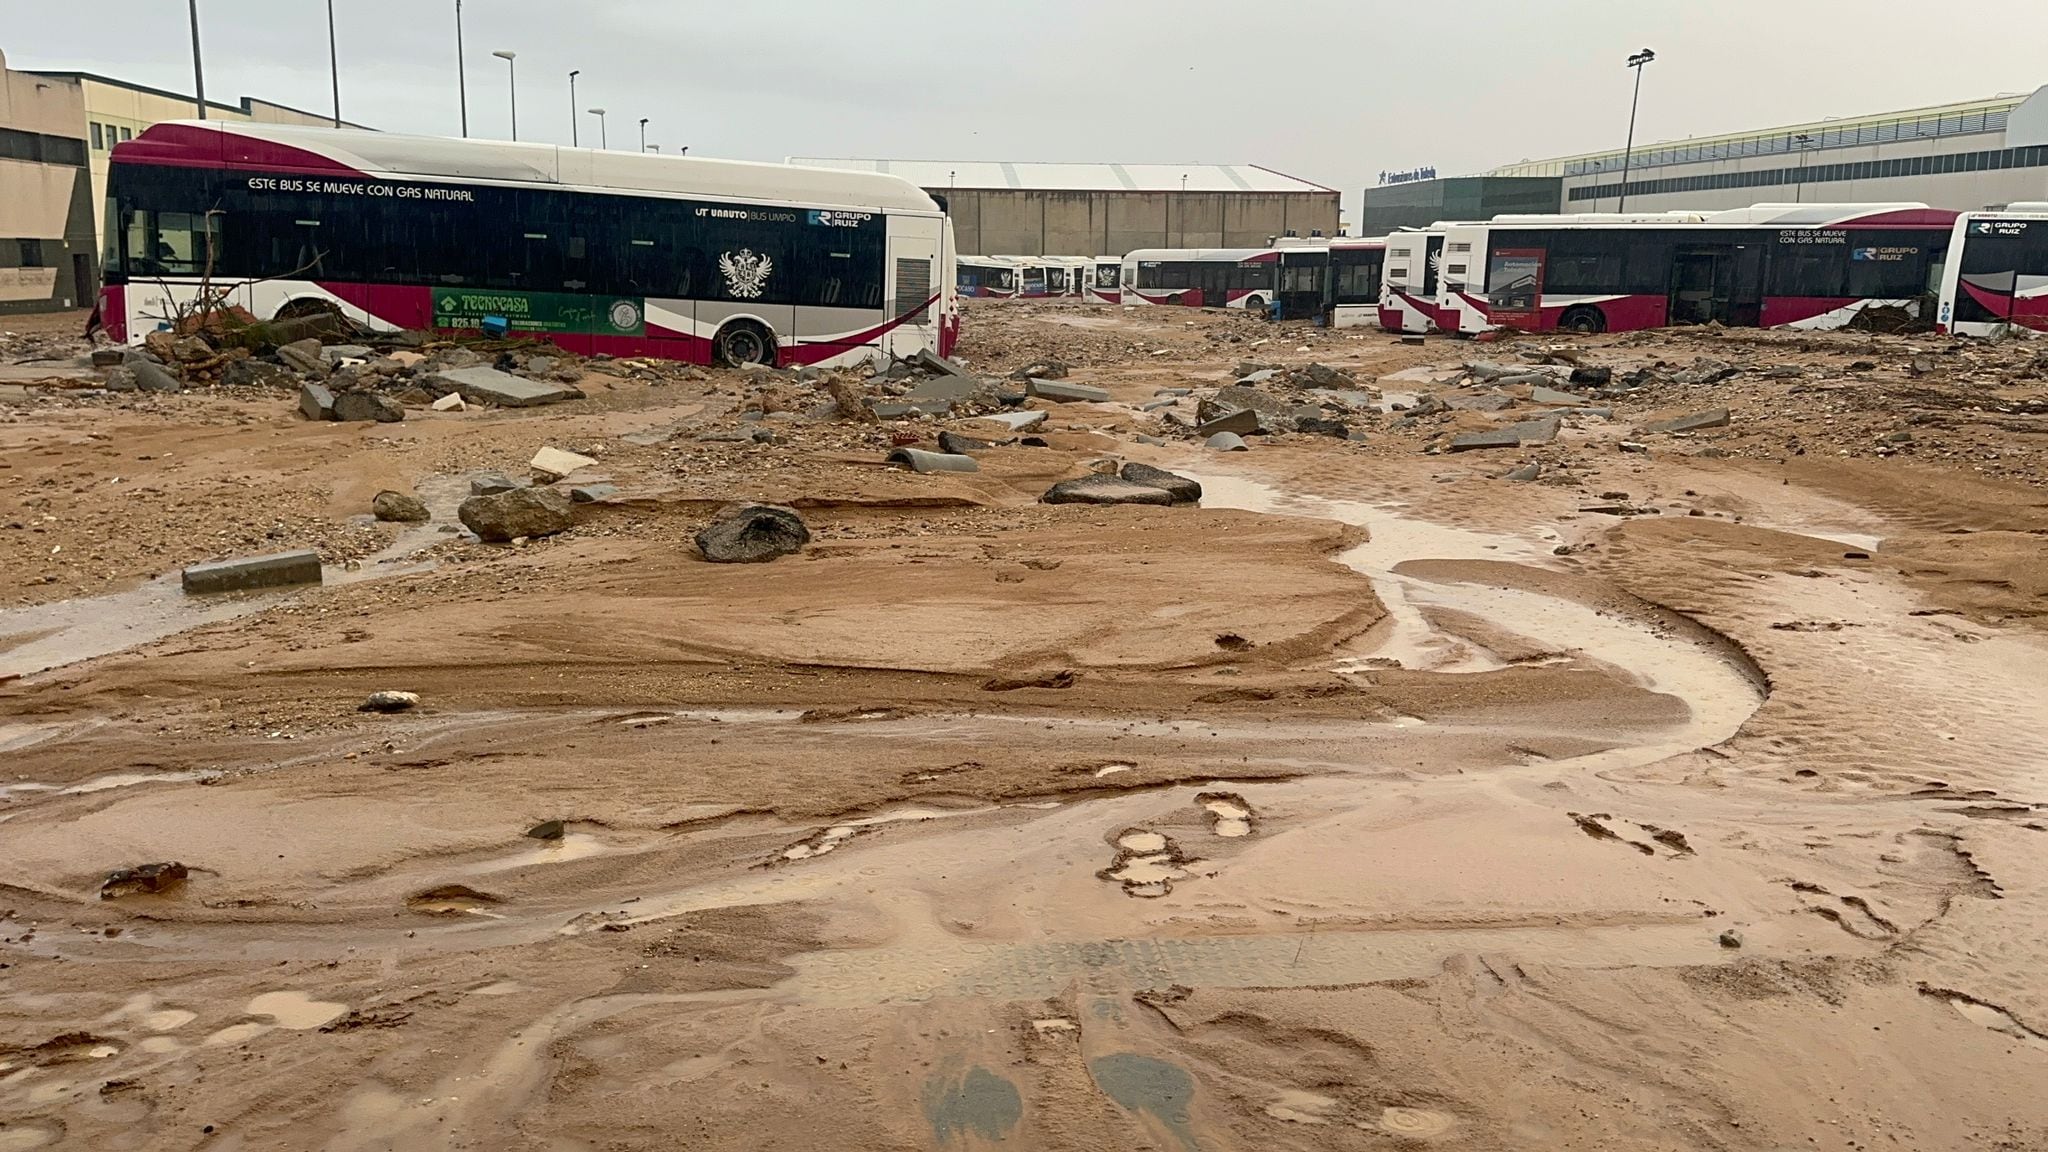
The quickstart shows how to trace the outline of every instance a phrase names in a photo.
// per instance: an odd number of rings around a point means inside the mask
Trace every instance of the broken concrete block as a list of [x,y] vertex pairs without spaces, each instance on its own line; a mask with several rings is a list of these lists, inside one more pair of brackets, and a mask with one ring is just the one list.
[[600,483],[574,487],[568,490],[572,503],[593,503],[602,501],[616,494],[618,490],[613,485]]
[[580,469],[595,466],[600,462],[590,457],[554,448],[550,446],[543,446],[529,462],[530,469],[549,484],[558,481]]
[[312,383],[302,384],[299,405],[302,416],[309,420],[335,420],[335,398],[331,391],[323,385]]
[[1040,411],[1017,411],[999,413],[977,417],[978,420],[1000,424],[1014,431],[1019,431],[1042,424],[1047,419],[1047,413]]
[[320,349],[319,355],[331,364],[339,364],[345,360],[367,361],[376,354],[372,348],[358,344],[328,345]]
[[582,393],[574,388],[554,382],[530,380],[483,366],[438,371],[426,380],[430,391],[457,392],[468,402],[494,404],[504,407],[527,407],[554,403],[582,397]]
[[324,377],[330,369],[330,365],[323,356],[321,342],[316,338],[308,338],[279,346],[276,351],[277,358],[288,367],[303,374]]
[[972,376],[949,376],[933,377],[919,382],[903,395],[910,401],[956,401],[968,398],[986,389],[993,391],[993,384],[986,383]]
[[887,463],[904,465],[919,473],[946,472],[979,472],[979,464],[970,456],[962,454],[938,453],[902,446],[890,452],[886,458]]
[[1515,434],[1521,444],[1540,444],[1553,442],[1559,433],[1562,423],[1561,418],[1553,414],[1536,419],[1510,425],[1504,430]]
[[1110,392],[1102,388],[1033,378],[1027,385],[1027,395],[1061,403],[1074,402],[1108,402],[1111,398]]
[[1586,397],[1539,385],[1532,388],[1530,399],[1533,403],[1549,405],[1570,406],[1582,406],[1591,402]]
[[967,454],[1000,446],[995,442],[964,435],[950,431],[940,431],[938,441],[941,452],[949,454]]
[[1644,425],[1638,431],[1642,433],[1677,433],[1729,426],[1731,413],[1725,408],[1718,408]]
[[1175,496],[1165,489],[1135,482],[1113,475],[1097,474],[1056,483],[1041,496],[1040,502],[1050,504],[1082,503],[1119,505],[1124,504],[1169,505],[1177,502]]
[[870,411],[879,419],[889,420],[898,419],[924,414],[923,409],[913,402],[897,400],[899,401],[877,401],[869,404]]
[[523,485],[501,472],[491,471],[476,474],[471,478],[470,485],[471,494],[476,496],[489,495],[513,490]]
[[212,593],[322,582],[322,572],[318,553],[311,550],[300,550],[285,553],[190,566],[181,571],[182,589],[189,594]]
[[400,422],[405,418],[404,406],[394,399],[379,393],[369,392],[349,392],[335,397],[333,408],[333,419],[345,422]]
[[1453,438],[1449,446],[1451,452],[1474,450],[1519,447],[1521,443],[1520,437],[1512,426],[1479,432],[1461,434]]
[[466,411],[467,403],[459,392],[449,392],[433,402],[431,406],[435,411]]
[[1239,409],[1199,425],[1195,430],[1198,436],[1210,437],[1224,433],[1241,436],[1256,433],[1260,428],[1260,413],[1250,409]]
[[969,372],[959,364],[928,349],[919,351],[909,362],[914,366],[919,367],[948,376],[973,378],[973,374]]

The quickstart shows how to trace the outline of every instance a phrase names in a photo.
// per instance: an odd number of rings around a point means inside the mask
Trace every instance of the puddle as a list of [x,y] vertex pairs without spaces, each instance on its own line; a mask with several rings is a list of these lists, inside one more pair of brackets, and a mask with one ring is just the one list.
[[[130,649],[185,631],[254,614],[286,599],[292,590],[223,594],[205,597],[188,597],[182,592],[180,576],[174,572],[120,593],[0,611],[0,676],[28,676],[73,663]],[[9,645],[12,637],[23,638]]]
[[830,826],[816,832],[781,852],[778,859],[786,861],[805,860],[828,854],[858,834],[889,823],[910,822],[967,816],[996,811],[999,806],[980,806],[971,808],[951,809],[912,806],[892,809]]
[[982,1067],[974,1066],[961,1075],[946,1072],[933,1077],[926,1085],[923,1097],[924,1110],[933,1130],[935,1144],[943,1145],[956,1135],[964,1142],[974,1135],[989,1143],[1002,1142],[1015,1128],[1022,1116],[1021,1095],[1012,1083]]
[[598,856],[617,849],[589,833],[568,832],[558,840],[543,842],[540,846],[523,850],[510,855],[470,866],[461,870],[461,874],[476,875],[547,864],[556,864]]
[[205,771],[189,771],[172,773],[118,773],[96,778],[58,790],[60,795],[79,795],[150,783],[187,783],[217,778],[221,773]]
[[1190,875],[1181,865],[1185,862],[1170,839],[1163,834],[1142,830],[1129,830],[1117,838],[1118,855],[1110,866],[1099,874],[1103,879],[1119,883],[1128,896],[1150,899],[1163,897],[1171,893],[1173,882]]
[[1169,840],[1162,834],[1151,832],[1128,832],[1117,841],[1119,847],[1131,853],[1163,853],[1169,848]]
[[1250,835],[1252,830],[1252,812],[1250,806],[1240,797],[1229,794],[1211,794],[1205,793],[1196,798],[1214,819],[1211,832],[1221,838],[1242,838]]
[[245,1009],[249,1015],[272,1017],[278,1027],[295,1030],[315,1029],[344,1015],[348,1010],[345,1004],[315,1000],[306,993],[298,991],[280,991],[261,994],[250,1000]]
[[139,1051],[155,1055],[164,1055],[184,1051],[185,1045],[177,1039],[166,1036],[153,1036],[141,1040],[136,1046]]
[[1192,1076],[1184,1070],[1167,1062],[1134,1053],[1119,1053],[1094,1059],[1088,1066],[1092,1078],[1098,1087],[1121,1107],[1134,1114],[1151,1114],[1190,1151],[1199,1147],[1191,1130],[1190,1104],[1196,1088]]

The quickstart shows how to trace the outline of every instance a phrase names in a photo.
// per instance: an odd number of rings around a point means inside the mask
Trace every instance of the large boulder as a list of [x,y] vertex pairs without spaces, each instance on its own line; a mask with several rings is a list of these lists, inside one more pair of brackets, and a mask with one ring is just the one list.
[[465,527],[487,542],[502,542],[524,537],[531,538],[551,535],[567,529],[573,523],[573,505],[568,497],[550,488],[521,488],[494,494],[467,498],[458,508],[458,517]]
[[777,505],[747,504],[727,509],[695,535],[695,543],[706,560],[717,563],[760,563],[801,550],[811,540],[808,528],[793,509]]
[[1055,483],[1039,500],[1048,504],[1113,504],[1169,505],[1177,502],[1174,494],[1166,489],[1136,482],[1115,475],[1097,474]]
[[1123,464],[1119,474],[1122,479],[1141,485],[1165,490],[1173,497],[1176,503],[1193,503],[1201,501],[1202,487],[1196,480],[1142,463],[1132,462]]
[[372,510],[376,520],[385,522],[422,523],[431,520],[431,513],[427,506],[416,496],[389,490],[376,493],[372,503]]

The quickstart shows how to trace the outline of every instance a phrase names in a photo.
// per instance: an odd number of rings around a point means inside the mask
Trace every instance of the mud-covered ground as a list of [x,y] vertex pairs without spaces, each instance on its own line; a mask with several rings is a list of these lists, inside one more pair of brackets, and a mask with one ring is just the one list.
[[[84,348],[36,329],[0,341],[0,748],[0,1149],[904,1149],[2036,1149],[2048,1147],[2048,955],[2048,388],[2034,344],[1706,331],[1477,344],[1272,325],[1239,315],[1009,303],[974,310],[961,356],[993,379],[1050,358],[1112,400],[1052,405],[1036,439],[977,449],[978,473],[917,474],[881,463],[896,443],[1016,435],[967,418],[847,419],[823,379],[585,367],[584,400],[529,410],[410,411],[400,424],[306,423],[285,390],[102,395],[86,377],[34,379]],[[474,471],[522,473],[543,445],[597,459],[566,482],[616,485],[559,536],[481,544],[454,517]],[[814,533],[804,551],[760,566],[705,563],[691,540],[723,501],[792,504]],[[183,564],[303,546],[330,563],[322,587],[208,599],[176,590]],[[1041,505],[1048,485],[1125,461],[1168,467],[1204,484],[1199,507]],[[1189,425],[1220,411],[1215,391],[1267,366],[1250,452],[1211,451]],[[435,517],[412,527],[369,519],[373,494],[416,492]],[[184,882],[101,895],[111,871],[179,862]],[[387,716],[356,710],[376,690],[419,692],[419,708]],[[1464,450],[1457,437],[1534,424],[1518,446]],[[849,382],[884,403],[913,382]]]

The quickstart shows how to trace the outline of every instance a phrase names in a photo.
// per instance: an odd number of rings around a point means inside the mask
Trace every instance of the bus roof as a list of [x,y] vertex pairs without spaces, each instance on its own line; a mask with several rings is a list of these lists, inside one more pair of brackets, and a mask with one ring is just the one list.
[[454,139],[315,126],[213,121],[168,121],[154,125],[114,148],[114,162],[184,167],[283,170],[336,177],[427,178],[508,183],[531,183],[939,214],[940,209],[926,192],[895,176],[753,162],[562,147],[554,144]]
[[1131,251],[1124,256],[1124,261],[1141,260],[1243,260],[1274,254],[1276,250],[1269,248],[1254,248],[1220,249],[1147,249]]
[[1950,228],[1959,214],[1916,202],[1887,202],[1883,203],[1844,203],[1760,204],[1747,208],[1704,213],[1679,211],[1653,213],[1504,215],[1485,221],[1433,225],[1429,232],[1496,227],[1519,228],[1740,226],[1791,229],[1896,228]]

